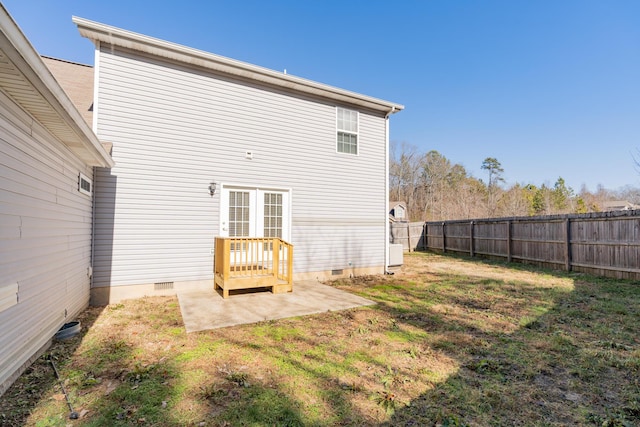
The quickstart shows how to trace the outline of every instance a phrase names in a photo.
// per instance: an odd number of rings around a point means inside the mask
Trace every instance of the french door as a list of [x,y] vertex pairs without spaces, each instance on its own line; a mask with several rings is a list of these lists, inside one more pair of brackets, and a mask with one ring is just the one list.
[[286,241],[290,240],[290,191],[284,190],[223,186],[221,193],[220,236],[225,237],[278,237]]

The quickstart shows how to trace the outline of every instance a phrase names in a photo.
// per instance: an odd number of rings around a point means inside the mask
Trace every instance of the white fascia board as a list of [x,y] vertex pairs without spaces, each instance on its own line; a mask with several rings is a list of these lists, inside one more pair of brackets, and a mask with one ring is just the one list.
[[[25,36],[2,4],[0,4],[0,42],[8,58],[20,71],[30,84],[43,98],[47,103],[61,118],[64,122],[78,137],[83,155],[89,166],[113,167],[115,164],[109,153],[105,150],[96,136],[58,83],[42,60],[40,56]],[[76,151],[77,147],[70,146],[71,151]],[[66,141],[60,141],[66,144]]]
[[81,35],[93,41],[121,47],[134,50],[226,74],[232,75],[303,93],[310,94],[342,103],[350,104],[385,113],[394,113],[404,109],[403,105],[398,104],[363,95],[287,74],[218,55],[129,31],[74,16],[72,20],[77,26]]

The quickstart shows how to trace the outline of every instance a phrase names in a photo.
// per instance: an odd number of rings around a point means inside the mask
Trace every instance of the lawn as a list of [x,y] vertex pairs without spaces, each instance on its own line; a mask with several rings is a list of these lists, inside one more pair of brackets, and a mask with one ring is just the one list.
[[[82,335],[55,344],[0,398],[0,425],[70,426],[330,426],[341,425],[436,426],[564,426],[568,425],[623,426],[640,425],[640,284],[455,257],[419,253],[406,255],[403,271],[393,276],[358,278],[336,281],[332,285],[378,302],[375,306],[186,334],[176,297],[146,298],[100,308],[90,308],[81,315]],[[70,420],[68,407],[47,357],[54,360],[79,420]]]

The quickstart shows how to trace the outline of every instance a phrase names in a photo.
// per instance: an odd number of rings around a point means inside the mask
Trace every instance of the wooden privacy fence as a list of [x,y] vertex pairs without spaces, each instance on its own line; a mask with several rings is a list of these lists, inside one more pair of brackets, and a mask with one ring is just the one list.
[[425,249],[425,222],[395,222],[390,224],[390,243],[397,244],[402,244],[405,251],[413,251],[420,248]]
[[640,280],[640,210],[629,211],[547,216],[541,217],[523,217],[429,222],[425,224],[424,240],[427,249],[463,253],[475,256],[506,258],[509,262],[513,261],[534,264],[551,268],[578,271],[602,276],[636,280]]

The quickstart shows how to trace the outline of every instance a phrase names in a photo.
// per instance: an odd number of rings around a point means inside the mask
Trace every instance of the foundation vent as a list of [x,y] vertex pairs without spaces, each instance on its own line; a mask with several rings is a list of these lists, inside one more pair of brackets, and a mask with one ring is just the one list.
[[174,287],[174,282],[157,282],[155,283],[154,284],[154,290],[158,291],[160,290],[164,290],[173,289]]
[[331,273],[333,275],[342,275],[343,273],[343,269],[334,269],[336,270],[332,270]]

